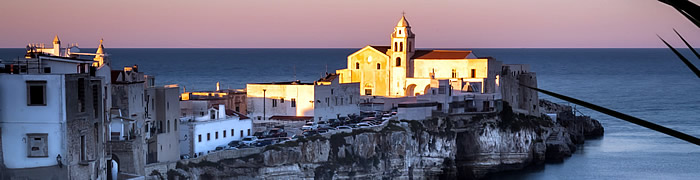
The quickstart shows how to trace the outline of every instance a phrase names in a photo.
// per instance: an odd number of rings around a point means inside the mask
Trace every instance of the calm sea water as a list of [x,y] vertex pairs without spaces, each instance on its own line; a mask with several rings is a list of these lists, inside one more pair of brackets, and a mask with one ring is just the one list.
[[[700,137],[700,80],[667,49],[473,49],[477,56],[491,56],[507,63],[530,64],[533,71],[537,72],[539,87],[594,103]],[[309,82],[317,79],[327,70],[333,72],[346,66],[346,57],[356,49],[106,49],[111,56],[114,67],[128,66],[138,64],[140,70],[156,77],[157,85],[179,84],[190,90],[213,90],[218,80],[223,88],[244,88],[246,83],[300,80]],[[545,167],[507,173],[493,177],[493,179],[700,179],[700,147],[670,137],[581,107],[582,112],[601,121],[606,130],[604,138],[586,141],[571,158],[562,163],[545,165]],[[0,49],[0,58],[7,60],[23,55],[23,49]],[[557,102],[561,100],[540,96]],[[692,59],[695,63],[700,65],[700,60]],[[694,57],[686,50],[687,57]]]

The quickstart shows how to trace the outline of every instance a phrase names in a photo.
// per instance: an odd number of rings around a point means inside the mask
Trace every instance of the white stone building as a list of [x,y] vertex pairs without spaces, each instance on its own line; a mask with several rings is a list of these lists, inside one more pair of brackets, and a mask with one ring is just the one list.
[[315,82],[314,91],[314,97],[315,101],[314,110],[314,120],[320,120],[337,119],[340,117],[347,117],[352,114],[356,115],[360,114],[360,83],[345,83],[341,84],[339,81],[339,75],[335,74],[328,74],[327,76]]
[[180,122],[181,126],[179,140],[180,138],[180,153],[192,156],[196,155],[198,156],[206,154],[214,150],[218,146],[227,145],[230,141],[239,140],[244,137],[252,134],[252,120],[244,115],[231,110],[227,110],[224,104],[219,105],[210,107],[205,110],[194,113],[196,115],[182,117]]
[[267,120],[274,116],[297,117],[308,117],[310,118],[314,116],[314,83],[302,83],[298,81],[293,81],[291,82],[281,82],[265,83],[247,84],[246,88],[247,94],[247,115],[255,120]]

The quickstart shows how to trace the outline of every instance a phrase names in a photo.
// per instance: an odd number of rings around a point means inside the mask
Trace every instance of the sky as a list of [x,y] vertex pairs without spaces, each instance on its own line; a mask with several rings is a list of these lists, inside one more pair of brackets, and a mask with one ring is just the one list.
[[700,47],[700,30],[671,7],[654,0],[417,0],[121,0],[117,1],[87,0],[3,0],[0,4],[0,48],[22,48],[29,43],[51,43],[54,35],[59,35],[63,43],[77,43],[84,48],[95,48],[103,37],[106,48],[360,48],[366,45],[388,45],[390,34],[404,11],[415,35],[417,48],[648,48],[665,47],[656,34],[666,39],[674,46],[685,47],[671,28],[675,28],[692,44]]

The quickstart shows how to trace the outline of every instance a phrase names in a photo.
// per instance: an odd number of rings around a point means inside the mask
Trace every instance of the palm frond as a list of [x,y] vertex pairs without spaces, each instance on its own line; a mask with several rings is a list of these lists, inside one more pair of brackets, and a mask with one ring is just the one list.
[[659,2],[661,2],[673,7],[675,9],[693,23],[700,28],[700,6],[688,0],[659,0]]
[[700,70],[696,67],[686,58],[679,52],[665,41],[664,39],[659,36],[659,37],[667,47],[671,49],[683,62],[683,63],[695,73],[698,78],[700,78]]
[[521,84],[520,85],[537,91],[572,103],[577,104],[596,111],[621,119],[625,121],[645,127],[655,131],[663,133],[691,143],[700,146],[700,139],[695,137],[672,129],[638,118],[622,113],[600,106],[577,99],[556,93],[541,89]]
[[680,38],[691,51],[695,54],[698,59],[700,59],[700,54],[685,40],[676,29],[673,29],[674,31]]

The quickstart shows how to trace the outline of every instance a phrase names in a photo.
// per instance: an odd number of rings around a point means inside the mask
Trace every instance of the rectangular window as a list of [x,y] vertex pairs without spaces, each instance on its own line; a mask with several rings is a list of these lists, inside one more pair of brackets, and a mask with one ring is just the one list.
[[365,89],[365,95],[372,95],[372,89]]
[[349,97],[349,104],[350,104],[354,103],[352,101],[353,97],[351,94]]
[[215,139],[218,139],[218,135],[219,133],[217,132],[219,131],[215,132]]
[[235,133],[234,129],[231,129],[231,136],[234,137],[235,135]]
[[32,134],[27,134],[28,144],[27,142],[28,146],[27,153],[28,157],[48,157],[48,144],[47,140],[48,134],[46,133],[30,133]]
[[471,69],[471,78],[475,78],[476,76],[476,69]]
[[272,107],[277,107],[277,99],[272,99]]
[[202,142],[202,136],[200,133],[198,136],[198,142]]
[[280,101],[280,103],[284,103],[284,98],[281,98]]
[[94,84],[96,85],[92,85],[92,96],[93,100],[92,105],[93,103],[94,118],[98,118],[99,116],[99,103],[100,99],[98,93],[98,85]]
[[296,107],[296,102],[295,98],[292,98],[291,101],[291,107]]
[[207,133],[207,141],[211,140],[210,139],[210,133]]
[[251,134],[251,130],[249,129],[247,129],[247,135],[250,136]]
[[225,131],[224,129],[222,134],[225,139],[226,136],[226,129]]
[[175,119],[177,120],[174,120],[174,131],[177,131],[178,123],[179,125],[179,120]]
[[78,108],[79,112],[85,112],[85,82],[84,78],[78,78]]
[[82,161],[86,161],[87,159],[87,155],[86,140],[84,135],[80,137],[80,160]]
[[26,81],[27,87],[27,105],[30,106],[46,106],[46,81]]
[[244,134],[242,133],[245,131],[241,130],[240,131],[240,137],[243,137]]

